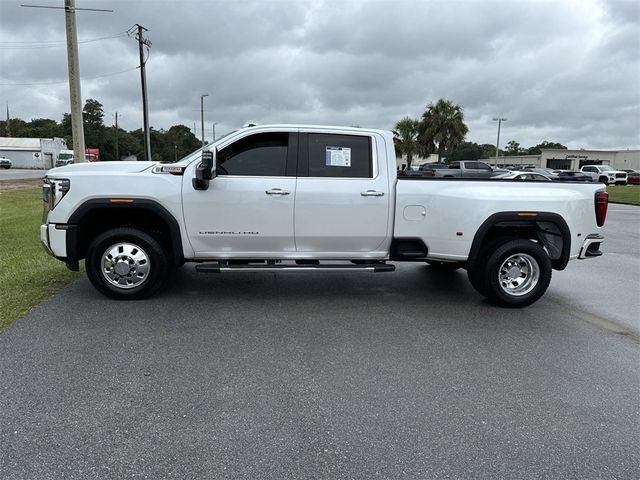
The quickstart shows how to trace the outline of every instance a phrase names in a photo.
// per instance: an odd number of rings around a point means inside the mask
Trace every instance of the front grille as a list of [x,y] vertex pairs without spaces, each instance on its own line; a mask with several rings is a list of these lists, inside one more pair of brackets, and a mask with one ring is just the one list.
[[626,174],[622,173],[616,173],[615,176],[617,178],[624,178]]

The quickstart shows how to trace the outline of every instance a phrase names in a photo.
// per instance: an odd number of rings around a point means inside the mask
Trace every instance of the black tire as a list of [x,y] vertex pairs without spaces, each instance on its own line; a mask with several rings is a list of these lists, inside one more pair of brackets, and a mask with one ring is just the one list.
[[439,271],[453,271],[457,270],[462,267],[462,264],[457,262],[447,262],[432,260],[426,260],[426,264],[427,263],[431,269]]
[[[142,231],[132,228],[116,228],[104,232],[96,237],[89,246],[86,257],[85,266],[88,278],[96,289],[108,297],[120,300],[130,300],[147,298],[155,293],[162,285],[168,274],[168,256],[154,237]],[[103,269],[103,262],[107,262],[108,266]]]
[[546,291],[551,281],[552,269],[551,262],[545,250],[539,245],[529,240],[523,239],[517,239],[494,247],[489,254],[482,276],[483,287],[485,294],[491,302],[503,307],[520,308],[530,305],[539,299]]
[[517,237],[501,236],[488,241],[486,245],[482,246],[476,258],[468,265],[467,270],[468,278],[471,284],[477,292],[486,297],[487,297],[487,294],[485,286],[484,274],[489,256],[499,246],[517,239]]
[[606,177],[600,177],[598,181],[600,182],[598,183],[604,183],[602,184],[608,185],[608,178]]

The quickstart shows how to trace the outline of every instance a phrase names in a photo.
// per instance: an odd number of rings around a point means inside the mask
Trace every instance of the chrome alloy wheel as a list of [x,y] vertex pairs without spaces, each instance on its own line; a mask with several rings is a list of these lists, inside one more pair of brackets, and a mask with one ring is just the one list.
[[499,285],[506,294],[514,296],[521,296],[530,292],[538,283],[540,276],[540,269],[536,260],[528,254],[520,253],[508,257],[502,264],[498,272],[498,277]]
[[128,289],[136,287],[143,283],[149,277],[150,265],[149,257],[143,249],[136,245],[124,242],[120,242],[113,245],[106,249],[101,258],[101,269],[104,276],[109,283],[119,288]]

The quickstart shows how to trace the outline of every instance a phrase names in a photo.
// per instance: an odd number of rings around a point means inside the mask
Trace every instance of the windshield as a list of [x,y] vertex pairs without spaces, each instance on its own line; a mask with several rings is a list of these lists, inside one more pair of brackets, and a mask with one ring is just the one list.
[[73,158],[73,154],[65,153],[60,153],[58,158],[61,160],[65,160]]

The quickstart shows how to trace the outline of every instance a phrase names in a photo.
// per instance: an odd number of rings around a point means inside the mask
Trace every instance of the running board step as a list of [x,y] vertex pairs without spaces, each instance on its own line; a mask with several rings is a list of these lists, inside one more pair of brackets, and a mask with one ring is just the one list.
[[382,263],[360,264],[351,265],[347,264],[320,264],[314,265],[274,264],[238,265],[221,264],[216,263],[205,263],[196,265],[196,271],[200,273],[243,272],[252,271],[356,271],[379,272],[391,272],[395,271],[395,265]]

